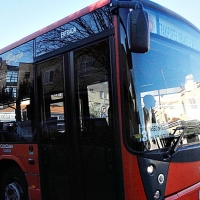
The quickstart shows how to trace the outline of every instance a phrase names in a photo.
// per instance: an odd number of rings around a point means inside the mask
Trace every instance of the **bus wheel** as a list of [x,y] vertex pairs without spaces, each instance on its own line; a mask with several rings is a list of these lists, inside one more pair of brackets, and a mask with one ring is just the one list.
[[15,167],[12,167],[5,171],[5,172],[2,178],[1,184],[0,187],[0,199],[4,200],[27,200],[28,198],[28,193],[26,181],[25,177],[23,173],[19,168]]

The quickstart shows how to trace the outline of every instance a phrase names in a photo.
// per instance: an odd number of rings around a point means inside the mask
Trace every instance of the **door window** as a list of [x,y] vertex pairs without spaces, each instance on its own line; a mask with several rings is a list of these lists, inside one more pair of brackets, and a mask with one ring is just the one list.
[[112,118],[112,106],[111,89],[110,70],[109,45],[108,41],[104,41],[78,50],[74,52],[75,74],[75,81],[77,102],[79,103],[79,108],[77,120],[80,126],[79,133],[79,145],[82,159],[82,174],[85,191],[88,200],[108,200],[115,199],[115,185],[116,181],[115,168],[115,147]]
[[59,57],[46,61],[42,63],[38,64],[37,68],[38,74],[38,88],[40,111],[41,118],[40,121],[40,148],[42,157],[41,158],[41,169],[43,169],[42,178],[43,182],[42,188],[44,199],[52,200],[57,199],[62,200],[69,199],[69,180],[68,173],[69,175],[68,164],[68,142],[67,138],[65,122],[64,105],[64,94],[63,61],[63,57],[59,55]]

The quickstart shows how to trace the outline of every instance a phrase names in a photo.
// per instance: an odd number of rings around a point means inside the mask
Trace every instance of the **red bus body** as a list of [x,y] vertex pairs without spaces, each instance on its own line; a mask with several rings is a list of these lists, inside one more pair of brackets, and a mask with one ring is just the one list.
[[[0,133],[1,137],[0,144],[0,198],[10,198],[13,194],[21,199],[37,200],[54,199],[123,199],[127,200],[138,199],[194,200],[200,198],[200,185],[199,128],[198,115],[191,117],[194,112],[198,112],[196,104],[197,100],[193,100],[196,93],[189,94],[191,85],[195,85],[195,91],[198,91],[198,76],[193,79],[198,70],[194,67],[194,75],[184,68],[177,73],[178,66],[186,64],[196,65],[200,50],[195,44],[196,39],[191,36],[193,32],[199,37],[199,30],[183,18],[157,4],[146,1],[140,1],[149,17],[151,36],[150,50],[145,54],[131,52],[126,44],[131,37],[126,31],[129,25],[128,16],[130,5],[123,1],[101,0],[0,50],[1,73],[4,78],[0,78],[1,93],[0,102]],[[152,94],[158,103],[151,108],[156,108],[157,125],[155,121],[149,132],[142,116],[145,94]],[[171,85],[174,79],[180,75],[181,84],[186,76],[186,82],[184,87],[178,88],[177,84]],[[13,169],[17,170],[17,175],[7,179],[4,174],[14,174]],[[186,94],[191,103],[190,107],[183,101]],[[83,25],[89,15],[91,23]],[[191,54],[191,58],[185,59],[181,52],[185,55]],[[54,42],[53,30],[59,39]],[[174,65],[178,61],[183,56],[183,63]],[[100,98],[95,101],[97,90],[100,94]],[[66,35],[60,38],[58,35],[65,31]],[[109,122],[109,115],[110,109],[113,119]],[[182,34],[181,38],[187,37],[188,41],[178,38]],[[189,74],[179,75],[185,70]],[[166,121],[160,122],[161,115]],[[152,79],[159,77],[156,83]],[[103,134],[109,131],[109,137]],[[95,125],[99,127],[92,132]],[[14,193],[10,196],[8,190]],[[103,22],[104,17],[109,17]],[[156,24],[160,29],[155,29]],[[98,131],[102,131],[93,137]],[[179,22],[182,27],[178,28]],[[13,79],[14,75],[19,78]]]

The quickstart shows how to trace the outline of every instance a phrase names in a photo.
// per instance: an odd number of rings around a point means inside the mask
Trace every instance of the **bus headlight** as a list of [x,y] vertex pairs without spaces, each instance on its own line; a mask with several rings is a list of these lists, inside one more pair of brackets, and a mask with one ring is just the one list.
[[147,168],[147,171],[149,175],[153,175],[155,172],[155,166],[151,164],[151,166],[150,164]]
[[158,179],[159,184],[163,184],[165,179],[163,174],[159,174]]
[[156,200],[160,199],[161,195],[160,191],[158,190],[157,189],[154,195],[154,199]]

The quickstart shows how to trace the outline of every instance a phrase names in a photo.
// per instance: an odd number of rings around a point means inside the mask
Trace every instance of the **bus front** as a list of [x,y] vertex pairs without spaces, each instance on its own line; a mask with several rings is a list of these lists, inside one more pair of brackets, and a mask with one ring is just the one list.
[[[146,53],[141,54],[130,52],[129,46],[128,29],[127,17],[130,10],[123,8],[119,9],[120,17],[121,49],[120,47],[121,59],[121,66],[123,67],[122,78],[122,89],[124,98],[122,102],[123,118],[123,136],[122,153],[124,173],[125,195],[127,199],[137,195],[141,198],[154,199],[199,199],[200,183],[199,169],[200,163],[199,145],[200,135],[200,75],[199,71],[200,55],[200,31],[190,23],[175,13],[155,3],[148,1],[141,1],[148,16],[150,35],[150,50]],[[142,197],[140,193],[132,189],[131,185],[135,185],[139,188],[144,188],[146,197]],[[139,165],[139,170],[140,176],[137,175],[137,167],[134,165]]]

